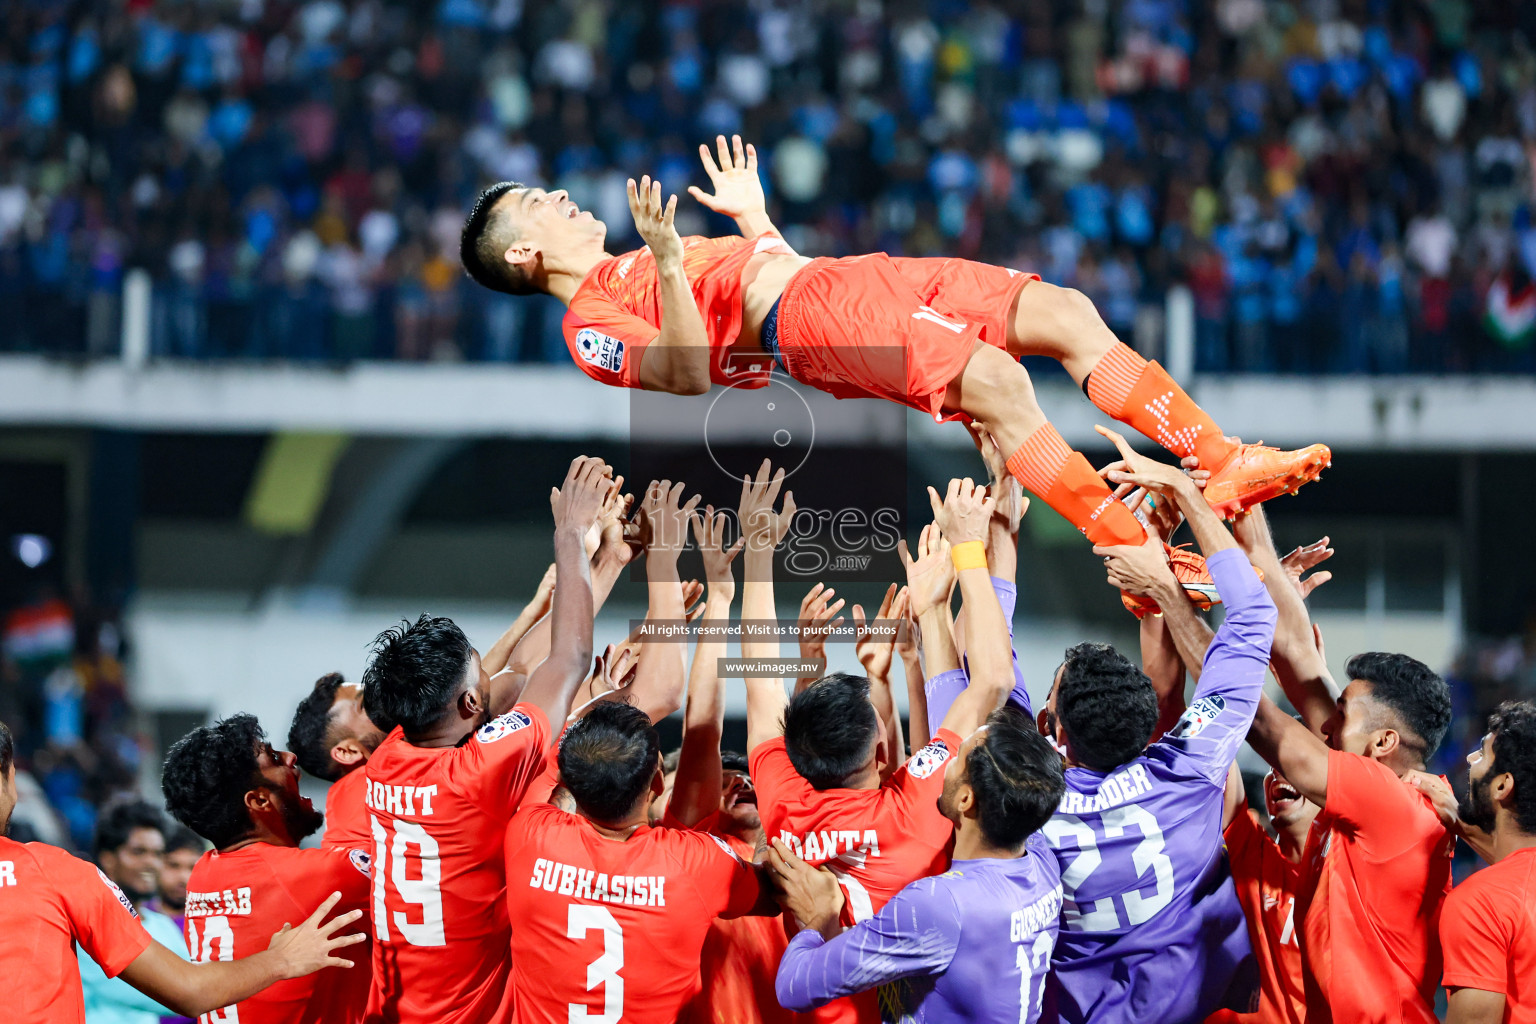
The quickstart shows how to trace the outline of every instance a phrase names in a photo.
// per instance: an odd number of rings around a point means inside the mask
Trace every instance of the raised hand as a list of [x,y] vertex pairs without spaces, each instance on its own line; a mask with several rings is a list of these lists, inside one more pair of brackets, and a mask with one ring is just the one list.
[[1023,494],[1022,486],[1007,468],[1006,459],[987,430],[974,422],[967,425],[972,438],[988,470],[989,478],[987,490],[994,501],[994,517],[1006,525],[1010,534],[1016,535],[1023,517],[1029,506],[1030,499]]
[[897,626],[896,631],[885,635],[876,635],[866,621],[863,607],[856,603],[851,610],[856,630],[856,655],[866,674],[872,678],[884,678],[888,676],[901,620],[905,619],[909,606],[909,588],[903,587],[898,591],[897,583],[889,585],[875,618],[886,626]]
[[633,178],[627,181],[627,195],[630,209],[637,231],[650,250],[658,266],[681,266],[683,255],[683,243],[674,225],[677,196],[672,194],[663,204],[661,182],[653,181],[648,175],[642,177],[638,185]]
[[705,568],[705,577],[711,592],[728,600],[734,595],[735,585],[732,564],[745,545],[745,536],[740,537],[728,547],[724,545],[729,520],[724,512],[717,513],[712,505],[708,505],[701,514],[695,514],[692,519],[693,531],[701,552]]
[[986,489],[975,484],[971,478],[967,477],[962,480],[952,479],[942,502],[935,488],[927,488],[935,520],[945,539],[952,546],[971,541],[985,541],[987,528],[995,506],[994,500],[986,494]]
[[1287,576],[1303,598],[1307,598],[1316,588],[1332,579],[1332,574],[1328,571],[1313,572],[1309,577],[1304,575],[1334,554],[1334,550],[1329,545],[1330,538],[1325,536],[1309,545],[1298,547],[1280,560]]
[[832,600],[836,592],[818,581],[801,601],[798,619],[800,660],[805,661],[825,658],[825,644],[830,631],[841,625],[845,620],[839,614],[845,603],[843,599]]
[[1103,468],[1100,472],[1110,484],[1123,484],[1128,483],[1171,498],[1179,488],[1192,485],[1190,479],[1177,467],[1158,462],[1134,451],[1119,433],[1101,425],[1096,425],[1095,430],[1114,444],[1121,456],[1121,460]]
[[329,967],[351,968],[354,962],[331,955],[339,949],[365,941],[367,936],[361,933],[335,934],[362,917],[362,910],[353,910],[327,921],[325,918],[341,898],[341,892],[334,892],[296,929],[285,923],[282,929],[273,935],[268,950],[277,954],[280,974],[285,979],[299,978]]
[[1103,557],[1109,584],[1118,589],[1138,595],[1156,598],[1159,588],[1177,587],[1178,583],[1169,565],[1163,541],[1156,536],[1150,534],[1142,545],[1094,546],[1094,554]]
[[744,475],[738,515],[748,551],[770,551],[783,541],[796,510],[792,491],[784,491],[782,512],[773,512],[786,472],[781,468],[769,476],[771,465],[765,458],[755,478]]
[[687,543],[688,525],[700,498],[697,494],[682,504],[684,482],[652,481],[647,490],[640,509],[648,528],[646,548],[648,557],[653,560],[660,555],[676,560]]
[[766,209],[766,199],[758,173],[756,148],[749,144],[744,146],[739,135],[733,135],[729,148],[724,135],[718,135],[716,141],[718,162],[707,145],[701,144],[699,148],[702,163],[714,190],[713,196],[693,185],[688,188],[689,194],[708,209],[736,219]]
[[1117,485],[1113,493],[1115,498],[1124,502],[1129,510],[1138,515],[1163,543],[1169,543],[1185,519],[1176,501],[1166,499],[1160,500],[1145,488],[1126,483]]
[[610,467],[600,459],[581,456],[572,461],[562,486],[551,491],[551,505],[557,528],[568,527],[578,529],[584,535],[596,520],[614,488]]
[[950,545],[944,538],[937,524],[931,523],[924,527],[919,537],[917,558],[912,558],[904,538],[898,541],[898,552],[907,573],[910,606],[913,617],[920,617],[931,609],[948,603],[955,581],[955,572],[950,555]]

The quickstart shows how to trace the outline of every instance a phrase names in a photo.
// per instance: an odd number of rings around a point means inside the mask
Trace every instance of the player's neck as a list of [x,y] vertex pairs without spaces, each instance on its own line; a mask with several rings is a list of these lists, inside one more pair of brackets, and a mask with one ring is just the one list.
[[590,826],[603,837],[618,841],[626,841],[641,827],[649,824],[648,813],[643,806],[625,822],[614,824],[602,824],[588,817],[578,809],[577,813],[587,820]]
[[1536,848],[1536,834],[1521,831],[1513,815],[1500,810],[1492,837],[1492,863],[1497,863],[1509,856],[1525,849]]
[[997,847],[986,840],[978,825],[971,821],[965,821],[955,832],[955,841],[952,856],[952,860],[1007,859],[1017,859],[1021,854],[1022,850]]
[[588,274],[599,264],[612,257],[599,247],[594,251],[562,256],[553,262],[546,260],[545,269],[547,292],[568,306]]
[[258,844],[263,844],[280,847],[295,848],[300,844],[291,838],[285,830],[275,830],[258,821],[255,825],[253,831],[230,845],[220,848],[219,853],[228,854]]
[[1306,820],[1292,823],[1276,830],[1277,843],[1283,856],[1292,864],[1299,863],[1304,852],[1306,839],[1311,825],[1311,818]]
[[405,736],[406,741],[414,746],[424,748],[437,748],[458,747],[474,730],[473,722],[451,713],[445,722],[436,728],[418,735]]

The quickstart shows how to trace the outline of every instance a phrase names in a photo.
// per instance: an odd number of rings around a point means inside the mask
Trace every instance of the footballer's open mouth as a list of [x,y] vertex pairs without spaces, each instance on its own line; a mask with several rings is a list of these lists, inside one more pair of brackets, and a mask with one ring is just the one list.
[[[563,215],[567,219],[574,219],[586,213],[573,202],[567,200],[563,205],[561,211]],[[590,217],[590,213],[585,215]]]
[[1287,810],[1301,799],[1299,792],[1288,783],[1277,783],[1273,787],[1271,799],[1276,812]]

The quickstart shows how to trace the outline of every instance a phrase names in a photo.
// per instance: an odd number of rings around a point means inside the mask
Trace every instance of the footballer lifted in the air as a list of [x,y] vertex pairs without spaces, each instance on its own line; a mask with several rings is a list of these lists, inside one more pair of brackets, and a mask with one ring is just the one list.
[[[680,237],[674,226],[676,199],[647,177],[629,183],[629,205],[645,248],[614,257],[603,250],[607,226],[573,204],[565,193],[500,182],[482,192],[464,228],[460,256],[469,275],[488,288],[511,294],[549,293],[568,306],[562,329],[577,366],[603,384],[688,395],[704,394],[712,385],[764,386],[776,364],[793,379],[839,398],[872,397],[899,402],[943,420],[969,419],[990,433],[1015,478],[1100,545],[1141,544],[1147,536],[1134,515],[1118,501],[1082,455],[1071,449],[1042,413],[1020,356],[1043,355],[1058,359],[1095,405],[1183,458],[1194,456],[1211,473],[1204,492],[1211,506],[1228,516],[1315,479],[1331,458],[1322,444],[1292,452],[1236,443],[1163,370],[1118,341],[1083,293],[1039,281],[1039,276],[961,259],[865,256],[809,259],[793,252],[768,218],[753,146],[720,137],[716,154],[699,147],[714,193],[688,189],[700,204],[735,219],[743,237]],[[1203,578],[1201,566],[1190,564],[1187,573]]]

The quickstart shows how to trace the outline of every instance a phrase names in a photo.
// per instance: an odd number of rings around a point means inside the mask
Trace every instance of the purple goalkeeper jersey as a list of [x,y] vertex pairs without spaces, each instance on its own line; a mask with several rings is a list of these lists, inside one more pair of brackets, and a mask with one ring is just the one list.
[[801,931],[790,943],[780,963],[776,985],[779,1001],[786,1009],[805,1011],[839,997],[878,987],[883,1020],[915,1024],[1031,1024],[1038,1019],[1062,902],[1059,872],[1050,848],[1035,834],[1026,845],[1026,855],[1013,859],[956,860],[947,873],[914,881],[895,895],[875,917],[862,921],[829,942],[813,931]]
[[1209,571],[1225,604],[1226,616],[1207,652],[1195,697],[1176,727],[1132,761],[1108,773],[1069,766],[1063,803],[1042,831],[1060,860],[1064,894],[1063,917],[1045,1002],[1046,1020],[1105,1023],[1156,1021],[1165,1024],[1200,1021],[1219,1008],[1248,1011],[1257,992],[1257,967],[1223,849],[1222,820],[1225,779],[1256,712],[1277,621],[1275,606],[1241,550],[1225,548],[1208,558]]

